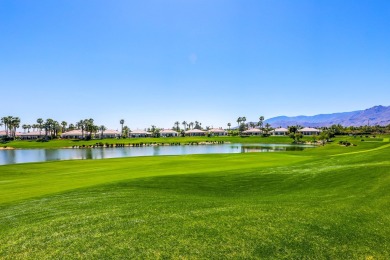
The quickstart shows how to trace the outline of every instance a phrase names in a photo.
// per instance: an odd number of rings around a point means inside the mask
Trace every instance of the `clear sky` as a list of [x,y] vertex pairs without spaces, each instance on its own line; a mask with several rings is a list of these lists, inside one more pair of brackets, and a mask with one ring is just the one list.
[[103,124],[112,129],[120,128],[119,120],[123,118],[131,129],[155,126],[169,128],[176,121],[201,121],[203,126],[225,127],[228,122],[235,126],[237,117],[245,115],[248,121],[257,121],[260,114],[268,118],[281,115],[293,116],[360,110],[376,105],[390,105],[390,1],[322,0],[253,0],[166,0],[152,1],[50,0],[44,1],[0,0],[0,116],[19,116],[23,123],[33,124],[39,117],[72,123],[85,118],[94,118],[96,124]]

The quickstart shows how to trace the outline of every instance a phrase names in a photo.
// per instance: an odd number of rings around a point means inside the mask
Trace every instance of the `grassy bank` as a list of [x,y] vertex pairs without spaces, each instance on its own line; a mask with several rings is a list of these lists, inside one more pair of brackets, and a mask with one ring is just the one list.
[[[97,143],[110,144],[124,144],[155,143],[179,143],[183,144],[195,142],[217,142],[219,141],[235,143],[268,143],[283,144],[292,143],[292,139],[286,136],[271,136],[267,137],[253,136],[244,137],[234,136],[236,137],[229,136],[221,137],[178,137],[156,138],[138,138],[116,139],[96,139],[87,141],[83,140],[75,140],[63,139],[53,140],[46,142],[38,142],[34,140],[18,140],[9,142],[5,144],[0,144],[0,147],[6,147],[30,149],[50,149],[67,147],[89,145],[93,145]],[[382,141],[383,137],[379,136],[376,138],[368,137],[370,138],[362,137],[364,138],[357,137],[355,138],[347,136],[348,137],[337,137],[335,140],[345,139],[355,141],[359,141],[362,139],[374,141]],[[305,136],[302,141],[312,141],[313,137]]]
[[390,145],[385,142],[371,142],[356,140],[357,146],[349,147],[340,146],[336,143],[302,152],[150,157],[101,160],[68,161],[0,166],[0,258],[21,258],[39,259],[66,258],[294,258],[388,259],[390,244]]

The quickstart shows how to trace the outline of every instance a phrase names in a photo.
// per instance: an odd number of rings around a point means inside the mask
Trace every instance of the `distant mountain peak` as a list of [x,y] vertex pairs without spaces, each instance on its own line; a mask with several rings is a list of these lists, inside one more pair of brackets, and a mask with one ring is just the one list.
[[345,126],[349,126],[376,125],[390,125],[390,106],[378,105],[367,109],[349,112],[344,112],[328,114],[320,114],[312,116],[306,116],[302,115],[293,117],[281,116],[276,117],[265,120],[265,122],[270,124],[273,127],[278,127],[280,126],[285,127],[293,125],[298,125],[314,127],[319,127],[330,126],[335,124],[339,124]]

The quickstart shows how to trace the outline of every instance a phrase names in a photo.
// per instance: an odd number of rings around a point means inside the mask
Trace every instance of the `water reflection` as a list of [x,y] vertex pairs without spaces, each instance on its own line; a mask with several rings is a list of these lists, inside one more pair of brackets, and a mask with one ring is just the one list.
[[112,158],[127,157],[150,156],[173,155],[202,154],[233,153],[269,152],[292,151],[300,151],[314,146],[299,145],[265,144],[218,144],[214,145],[192,145],[170,146],[153,146],[137,147],[105,148],[83,149],[30,149],[8,150],[0,150],[0,165],[33,162],[40,162],[62,160],[85,159],[97,159]]

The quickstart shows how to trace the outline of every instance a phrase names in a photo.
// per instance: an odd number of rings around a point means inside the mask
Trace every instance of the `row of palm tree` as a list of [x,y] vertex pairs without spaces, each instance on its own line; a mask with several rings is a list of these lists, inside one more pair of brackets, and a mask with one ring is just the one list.
[[21,121],[19,117],[7,116],[1,118],[1,125],[4,125],[6,133],[6,135],[13,138],[15,137],[16,129],[19,128],[20,124]]
[[[188,122],[184,120],[181,124],[183,125],[183,129],[184,131],[188,130],[197,129],[202,129],[202,124],[198,121],[186,123]],[[172,130],[174,130],[178,132],[181,130],[179,126],[180,126],[179,120],[174,123],[174,127],[173,125]]]

